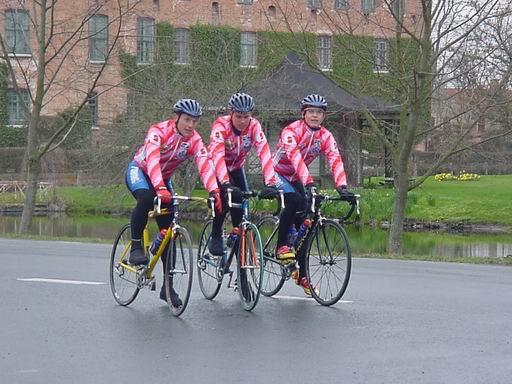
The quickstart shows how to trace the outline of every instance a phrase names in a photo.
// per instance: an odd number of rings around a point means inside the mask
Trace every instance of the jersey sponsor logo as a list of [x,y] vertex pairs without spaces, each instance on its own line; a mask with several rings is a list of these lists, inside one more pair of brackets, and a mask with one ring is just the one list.
[[199,156],[208,156],[209,154],[205,147],[203,147],[199,150],[198,155]]
[[225,142],[225,148],[228,150],[232,150],[234,147],[234,143],[232,141],[228,140],[226,141]]
[[256,140],[257,142],[261,142],[265,141],[265,136],[263,132],[264,131],[260,131],[257,135]]
[[214,131],[213,135],[213,139],[218,142],[220,142],[224,141],[224,139],[221,132],[219,131]]
[[331,151],[338,151],[338,147],[336,142],[337,141],[333,140],[330,148]]
[[251,141],[250,137],[246,135],[247,136],[242,136],[242,146],[244,150],[248,150],[250,149],[252,144]]
[[294,135],[287,135],[285,138],[285,143],[288,144],[296,144],[295,139],[293,136]]
[[190,148],[190,144],[186,142],[180,144],[180,147],[177,153],[177,158],[182,160],[186,159],[188,150]]
[[321,142],[319,139],[315,139],[313,145],[311,146],[310,151],[311,155],[316,156],[319,154],[321,146]]
[[138,170],[139,172],[139,168],[135,167],[131,167],[133,168],[130,168],[130,180],[131,184],[135,184],[140,180]]
[[160,146],[161,140],[160,136],[156,135],[158,134],[154,134],[149,138],[149,142],[150,142],[159,146]]

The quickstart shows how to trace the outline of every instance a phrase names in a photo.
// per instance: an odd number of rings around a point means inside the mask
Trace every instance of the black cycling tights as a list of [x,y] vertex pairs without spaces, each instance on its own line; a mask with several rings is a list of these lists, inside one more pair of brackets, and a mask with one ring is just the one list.
[[[148,221],[148,212],[154,208],[154,199],[156,195],[154,189],[138,189],[131,193],[137,201],[137,205],[132,212],[130,221],[132,234],[132,239],[137,240],[141,239],[145,227]],[[173,214],[165,215],[155,217],[160,230],[169,227],[173,218]],[[167,256],[167,249],[165,249],[161,257],[162,262],[164,266]],[[162,208],[167,208],[172,211],[172,204],[162,204]]]
[[[224,211],[222,214],[217,214],[213,220],[212,232],[212,236],[216,237],[220,237],[222,234],[222,227],[227,211],[227,204],[229,204],[222,193],[222,200]],[[238,187],[242,191],[247,191],[247,185],[245,176],[244,171],[242,169],[229,172],[229,176],[231,185]],[[230,208],[231,219],[233,227],[238,227],[241,223],[243,214],[242,209],[238,208]],[[241,203],[242,201],[241,196],[233,196],[231,200],[235,203]]]
[[[298,230],[305,217],[305,212],[301,215],[297,215],[297,211],[306,211],[306,203],[305,190],[303,185],[300,181],[291,183],[295,190],[295,192],[284,193],[285,206],[280,215],[280,219],[278,231],[277,248],[288,244],[288,232],[291,225],[294,224]],[[296,256],[300,266],[300,277],[305,276],[305,269],[301,267],[304,263],[304,252],[301,252]]]
[[295,182],[291,184],[295,188],[296,192],[286,193],[284,195],[285,208],[282,211],[280,217],[280,222],[278,231],[277,248],[287,244],[288,240],[288,233],[289,227],[294,223],[297,229],[298,229],[303,220],[303,215],[296,216],[297,211],[305,211],[306,206],[305,190],[301,182]]
[[[137,204],[131,215],[131,224],[132,238],[137,240],[142,238],[143,231],[148,221],[148,212],[153,209],[153,201],[155,196],[155,192],[147,189],[138,189],[132,193],[137,200]],[[162,216],[157,216],[156,219],[159,229],[168,228],[172,220],[172,215],[166,215]],[[163,207],[170,209],[173,207],[169,204],[162,204]]]

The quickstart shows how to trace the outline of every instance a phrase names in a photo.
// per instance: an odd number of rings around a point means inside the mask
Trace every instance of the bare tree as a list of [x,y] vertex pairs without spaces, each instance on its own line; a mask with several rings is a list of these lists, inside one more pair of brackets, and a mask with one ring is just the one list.
[[[26,149],[26,177],[27,185],[20,229],[21,233],[27,232],[32,219],[42,159],[45,155],[60,146],[74,128],[77,117],[82,109],[91,99],[92,91],[98,86],[102,85],[101,79],[116,49],[122,32],[123,18],[137,2],[128,2],[128,6],[122,4],[121,0],[71,3],[54,0],[10,1],[5,0],[4,4],[6,9],[15,9],[6,13],[6,35],[0,33],[0,42],[2,57],[8,68],[7,74],[10,87],[15,91],[28,125],[28,143]],[[49,109],[57,104],[73,109],[73,113],[67,115],[67,119],[57,119],[47,127],[51,136],[44,138],[41,134],[44,113],[56,113]]]
[[[395,126],[382,122],[365,107],[361,112],[371,130],[386,148],[393,166],[395,195],[387,250],[392,253],[400,253],[408,191],[417,187],[450,157],[479,144],[465,140],[476,128],[482,115],[497,105],[504,105],[510,101],[497,98],[497,94],[506,95],[503,91],[509,86],[512,67],[510,52],[510,4],[501,0],[424,0],[408,1],[409,13],[404,12],[404,2],[400,0],[384,0],[362,3],[369,7],[349,6],[336,12],[312,12],[306,20],[291,10],[289,2],[276,0],[274,4],[281,12],[280,26],[285,25],[296,37],[295,42],[307,42],[306,34],[318,31],[317,23],[322,22],[322,33],[332,35],[333,45],[342,51],[350,65],[342,72],[322,72],[340,84],[347,87],[364,103],[364,94],[371,94],[395,101],[401,106],[400,123]],[[413,148],[428,135],[445,130],[456,118],[465,118],[466,122],[458,132],[451,131],[444,146],[444,150],[426,172],[411,182]],[[430,119],[433,102],[446,103],[442,89],[448,85],[458,87],[459,91],[471,94],[456,113],[432,124]],[[301,49],[311,65],[319,65],[315,45],[303,43]],[[494,140],[510,133],[509,128],[488,137],[484,141]],[[361,35],[380,36],[379,40],[369,44]],[[388,48],[383,53],[376,50],[379,41]],[[368,68],[374,72],[369,77]]]

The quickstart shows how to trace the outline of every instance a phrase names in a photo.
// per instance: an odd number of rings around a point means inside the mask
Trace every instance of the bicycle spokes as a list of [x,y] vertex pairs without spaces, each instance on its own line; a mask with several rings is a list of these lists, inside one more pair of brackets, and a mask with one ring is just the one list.
[[310,243],[307,261],[307,274],[310,285],[316,289],[313,295],[318,302],[324,305],[331,305],[340,299],[347,287],[350,274],[351,262],[351,256],[346,235],[342,227],[336,222],[329,220],[324,220],[323,224],[317,228]]

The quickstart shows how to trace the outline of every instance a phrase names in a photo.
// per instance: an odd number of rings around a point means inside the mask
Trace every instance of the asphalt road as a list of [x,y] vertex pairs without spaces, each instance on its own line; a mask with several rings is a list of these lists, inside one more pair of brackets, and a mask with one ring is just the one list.
[[342,383],[477,383],[508,384],[512,382],[512,268],[504,267],[371,259],[354,259],[351,283],[342,303],[327,309],[304,297],[297,287],[288,282],[277,299],[262,298],[253,313],[246,313],[239,305],[237,293],[223,288],[215,301],[209,302],[202,297],[195,277],[191,303],[181,318],[173,318],[156,293],[145,289],[129,308],[120,307],[113,300],[108,283],[110,247],[106,245],[0,239],[0,383],[174,383],[291,383],[295,384]]

